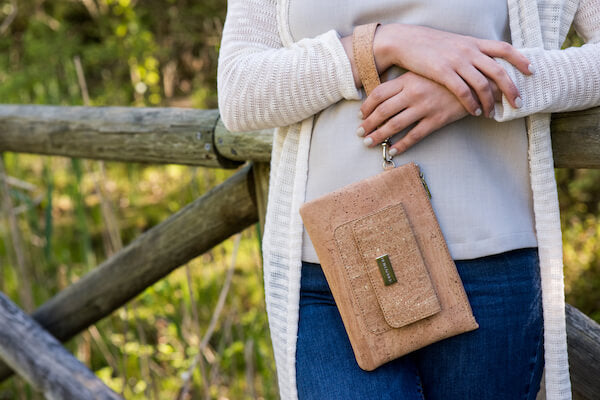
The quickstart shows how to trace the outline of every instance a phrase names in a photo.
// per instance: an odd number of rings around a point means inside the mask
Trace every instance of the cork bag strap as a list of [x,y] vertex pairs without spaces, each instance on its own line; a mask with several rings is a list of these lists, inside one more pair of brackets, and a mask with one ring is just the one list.
[[376,28],[381,23],[375,22],[368,24],[360,25],[354,28],[352,41],[353,45],[353,55],[361,81],[367,95],[368,96],[374,88],[380,84],[379,76],[376,68],[373,50],[373,45]]

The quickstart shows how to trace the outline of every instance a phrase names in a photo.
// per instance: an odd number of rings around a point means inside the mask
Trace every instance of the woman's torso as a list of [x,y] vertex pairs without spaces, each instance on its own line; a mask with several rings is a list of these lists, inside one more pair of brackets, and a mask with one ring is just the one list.
[[[437,131],[403,154],[394,158],[398,165],[412,160],[418,163],[425,175],[432,194],[432,204],[454,259],[469,259],[522,247],[536,246],[527,160],[527,141],[525,125],[522,119],[501,123],[481,117],[467,117]],[[351,34],[354,26],[375,21],[386,23],[397,22],[429,26],[437,29],[489,39],[509,41],[507,6],[505,1],[449,0],[395,1],[390,0],[364,1],[342,1],[290,0],[289,7],[290,30],[295,41],[317,35],[333,28],[342,36]],[[366,148],[355,134],[360,121],[357,116],[361,101],[341,100],[316,115],[313,127],[305,201],[308,201],[345,185],[381,172],[381,148]],[[302,260],[318,262],[308,235],[304,231]],[[382,75],[382,82],[402,74],[399,68],[393,67]]]

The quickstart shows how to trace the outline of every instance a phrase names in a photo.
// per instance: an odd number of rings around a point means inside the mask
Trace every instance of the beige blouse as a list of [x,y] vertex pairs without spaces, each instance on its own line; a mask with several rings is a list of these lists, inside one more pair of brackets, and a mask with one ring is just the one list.
[[[397,165],[412,161],[417,162],[424,173],[432,194],[432,204],[454,259],[469,259],[525,247],[533,247],[537,245],[534,227],[531,192],[527,159],[527,135],[523,118],[501,123],[484,117],[470,116],[443,128],[428,137],[404,154],[394,157]],[[367,2],[359,0],[291,0],[289,7],[290,30],[295,41],[316,36],[333,28],[342,36],[351,34],[353,27],[373,19],[384,23],[397,22],[421,25],[482,38],[510,41],[507,5],[504,1],[483,2],[475,0],[380,0]],[[312,132],[305,202],[345,185],[381,172],[381,151],[379,147],[368,149],[355,134],[360,121],[356,114],[363,100],[349,100],[343,99],[323,110],[316,116]],[[318,259],[306,231],[303,231],[302,260],[317,263]],[[394,66],[382,76],[382,82],[398,76],[403,72]],[[395,141],[406,132],[401,132],[391,140]]]

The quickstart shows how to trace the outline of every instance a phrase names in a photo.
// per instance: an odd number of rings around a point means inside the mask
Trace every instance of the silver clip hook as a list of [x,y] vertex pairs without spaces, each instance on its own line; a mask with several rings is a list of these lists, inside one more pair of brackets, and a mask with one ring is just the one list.
[[390,156],[389,153],[388,149],[391,144],[389,137],[388,139],[381,143],[382,147],[382,151],[383,163],[382,165],[384,170],[395,168],[396,166],[393,160],[393,156]]

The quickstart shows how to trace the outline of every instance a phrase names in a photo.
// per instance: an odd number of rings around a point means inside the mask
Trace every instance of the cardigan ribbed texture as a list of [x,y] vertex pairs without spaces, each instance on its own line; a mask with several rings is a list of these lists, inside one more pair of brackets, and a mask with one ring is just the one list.
[[[313,38],[307,38],[294,42],[288,29],[288,0],[230,0],[219,54],[218,77],[219,108],[224,125],[231,131],[277,128],[274,135],[268,203],[263,243],[265,294],[281,399],[297,399],[295,360],[299,305],[302,233],[302,224],[298,210],[304,200],[310,139],[314,114],[342,99],[357,100],[362,98],[355,86],[350,64],[336,31],[332,29]],[[508,0],[508,4],[512,43],[531,60],[537,72],[532,76],[523,76],[508,63],[499,60],[519,88],[524,104],[521,109],[514,110],[505,99],[496,106],[496,119],[500,122],[527,116],[530,168],[541,272],[544,323],[546,399],[571,399],[567,359],[561,229],[550,136],[550,113],[590,108],[600,103],[600,0]],[[559,50],[572,22],[587,44],[579,48]]]

